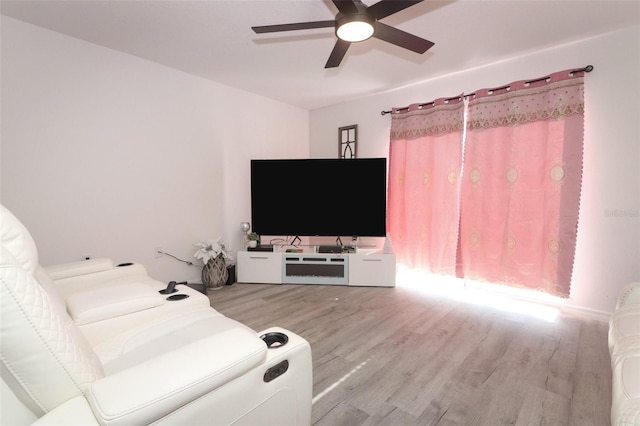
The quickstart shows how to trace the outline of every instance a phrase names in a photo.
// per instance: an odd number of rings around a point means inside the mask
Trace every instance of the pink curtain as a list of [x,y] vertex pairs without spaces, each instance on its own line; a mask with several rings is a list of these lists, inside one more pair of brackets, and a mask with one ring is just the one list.
[[584,105],[582,72],[562,71],[544,79],[516,82],[499,89],[481,90],[470,96],[464,155],[464,167],[461,191],[460,230],[458,260],[459,273],[466,278],[538,289],[558,296],[568,296],[574,258],[582,171]]
[[392,110],[391,137],[389,159],[388,205],[388,229],[399,264],[436,273],[453,275],[455,272],[459,206],[459,188],[464,120],[464,104],[461,97],[451,99],[439,99],[428,105],[412,105],[404,110]]

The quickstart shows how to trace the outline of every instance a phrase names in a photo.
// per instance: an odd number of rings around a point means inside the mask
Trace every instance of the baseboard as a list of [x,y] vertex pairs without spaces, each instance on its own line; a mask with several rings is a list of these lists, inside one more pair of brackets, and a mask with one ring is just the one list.
[[555,299],[551,298],[545,300],[546,296],[541,293],[537,294],[533,293],[518,293],[523,289],[506,287],[493,284],[481,283],[475,283],[470,281],[466,281],[466,285],[472,288],[476,288],[508,296],[515,299],[544,305],[557,308],[562,314],[580,319],[591,320],[608,323],[612,313],[583,307],[575,304],[571,299],[565,299],[559,298]]
[[[585,320],[594,320],[600,322],[608,323],[612,313],[610,312],[587,308],[576,304],[574,300],[552,296],[540,292],[528,290],[516,287],[512,287],[483,282],[431,275],[429,280],[434,284],[434,288],[438,288],[436,281],[440,279],[446,280],[446,284],[439,288],[451,290],[454,284],[458,286],[457,292],[466,289],[476,290],[524,302],[528,302],[557,309],[561,314],[572,317]],[[401,278],[399,286],[409,286],[406,282],[413,282],[413,278]],[[404,271],[400,274],[406,273],[410,276],[411,271]]]
[[571,304],[568,299],[560,308],[561,313],[581,319],[594,320],[601,322],[608,322],[612,314],[611,312],[602,311],[593,309],[585,308],[577,305]]

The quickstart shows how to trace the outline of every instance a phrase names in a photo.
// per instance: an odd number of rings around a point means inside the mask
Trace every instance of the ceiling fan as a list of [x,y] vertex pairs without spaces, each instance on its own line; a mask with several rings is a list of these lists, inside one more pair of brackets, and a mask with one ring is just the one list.
[[412,51],[422,54],[434,45],[434,43],[385,24],[379,22],[379,20],[423,1],[424,0],[382,0],[370,6],[363,4],[361,0],[332,0],[339,11],[333,20],[316,21],[276,25],[258,26],[251,27],[256,34],[287,31],[334,27],[338,39],[324,68],[333,68],[339,66],[351,43],[363,41],[369,38],[373,37]]

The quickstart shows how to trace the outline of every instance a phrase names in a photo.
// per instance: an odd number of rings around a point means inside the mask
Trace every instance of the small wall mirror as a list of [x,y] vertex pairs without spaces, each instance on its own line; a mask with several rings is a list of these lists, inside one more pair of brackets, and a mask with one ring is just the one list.
[[351,126],[339,127],[339,158],[348,159],[357,158],[357,125],[349,125]]

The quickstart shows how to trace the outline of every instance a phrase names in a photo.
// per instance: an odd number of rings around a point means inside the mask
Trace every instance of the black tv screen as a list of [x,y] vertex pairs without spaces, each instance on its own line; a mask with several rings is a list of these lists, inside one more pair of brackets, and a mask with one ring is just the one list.
[[364,236],[384,237],[386,233],[386,158],[365,158],[363,159],[289,159],[251,160],[251,214],[252,230],[261,235],[288,236]]

